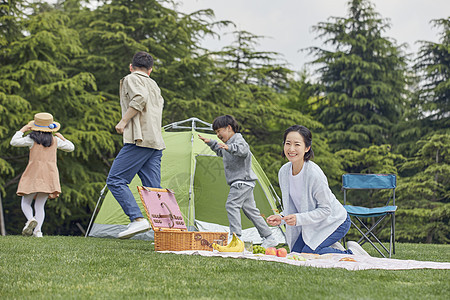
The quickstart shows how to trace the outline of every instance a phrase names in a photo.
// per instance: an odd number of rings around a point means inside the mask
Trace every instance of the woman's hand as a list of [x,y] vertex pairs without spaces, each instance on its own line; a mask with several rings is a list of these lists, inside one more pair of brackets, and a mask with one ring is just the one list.
[[294,226],[296,225],[296,216],[293,214],[289,214],[291,215],[288,215],[284,217],[283,218],[283,219],[286,223],[287,225]]
[[270,216],[266,219],[267,223],[271,226],[277,226],[281,224],[282,217],[279,215],[272,215]]

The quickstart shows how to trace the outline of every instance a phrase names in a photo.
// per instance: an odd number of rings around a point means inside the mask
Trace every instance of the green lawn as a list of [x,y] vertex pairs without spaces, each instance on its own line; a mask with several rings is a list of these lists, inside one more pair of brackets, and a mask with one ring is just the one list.
[[[448,299],[449,294],[450,270],[421,270],[387,271],[383,270],[349,271],[341,269],[321,269],[309,267],[301,267],[280,263],[235,259],[228,259],[155,253],[151,242],[142,241],[54,236],[47,236],[41,239],[18,236],[0,237],[0,299],[188,299],[404,299]],[[440,261],[450,262],[450,245],[408,244],[397,244],[397,253],[393,258]],[[375,252],[369,252],[375,256]]]

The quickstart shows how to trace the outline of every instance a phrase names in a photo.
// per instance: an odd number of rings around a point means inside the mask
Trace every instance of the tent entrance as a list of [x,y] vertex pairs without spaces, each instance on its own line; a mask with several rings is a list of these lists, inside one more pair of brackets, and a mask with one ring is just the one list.
[[[229,187],[226,182],[222,158],[215,156],[204,156],[200,155],[196,157],[196,163],[194,179],[194,191],[195,219],[201,221],[217,224],[228,227],[229,223],[225,207],[225,205],[229,191]],[[256,184],[254,191],[255,202],[262,215],[266,217],[273,214],[272,209],[263,190],[258,180]],[[241,212],[242,229],[254,227],[253,223]]]

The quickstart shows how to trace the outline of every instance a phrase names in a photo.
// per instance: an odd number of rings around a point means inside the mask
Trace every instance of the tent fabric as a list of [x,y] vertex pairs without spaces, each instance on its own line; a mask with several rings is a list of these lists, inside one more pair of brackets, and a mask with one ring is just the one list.
[[[175,131],[163,130],[162,134],[166,145],[161,162],[161,187],[173,190],[184,219],[189,230],[212,231],[228,231],[228,220],[225,205],[229,190],[225,177],[222,158],[217,156],[203,141],[198,138],[198,134],[210,139],[217,139],[216,134],[198,132],[193,125],[188,131],[184,126],[182,131]],[[130,221],[109,191],[105,197],[91,228],[88,235],[94,237],[108,237],[115,238],[119,232],[123,230]],[[276,208],[276,203],[279,199],[264,172],[254,156],[252,162],[252,168],[258,178],[254,191],[255,201],[263,216],[270,216]],[[141,185],[140,177],[136,176],[129,185],[144,216],[147,216],[142,204],[136,187]],[[242,226],[243,230],[250,229],[256,230],[251,222],[241,213]],[[145,239],[153,239],[153,232],[137,235],[136,238]],[[280,236],[280,244],[285,242],[283,233],[278,227],[273,229],[278,232],[276,236]],[[248,234],[249,238],[256,243],[261,242],[258,234]],[[204,124],[209,124],[200,120]]]
[[[90,231],[90,236],[102,238],[108,238],[117,237],[118,233],[127,229],[127,225],[121,225],[101,224],[95,223]],[[144,233],[141,233],[134,236],[130,239],[143,240],[154,240],[154,232],[151,230]]]

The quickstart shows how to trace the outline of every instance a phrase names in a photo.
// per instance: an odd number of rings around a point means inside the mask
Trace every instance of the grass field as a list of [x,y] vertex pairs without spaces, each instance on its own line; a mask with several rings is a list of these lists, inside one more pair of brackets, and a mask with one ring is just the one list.
[[[0,299],[448,299],[450,294],[450,270],[431,270],[427,269],[395,271],[378,270],[356,271],[349,271],[341,269],[323,269],[293,266],[287,264],[248,260],[214,258],[156,253],[150,241],[126,240],[58,236],[47,236],[41,239],[21,236],[0,237]],[[450,245],[410,244],[397,244],[397,253],[393,258],[450,262]],[[377,256],[370,248],[365,247],[372,255]]]

